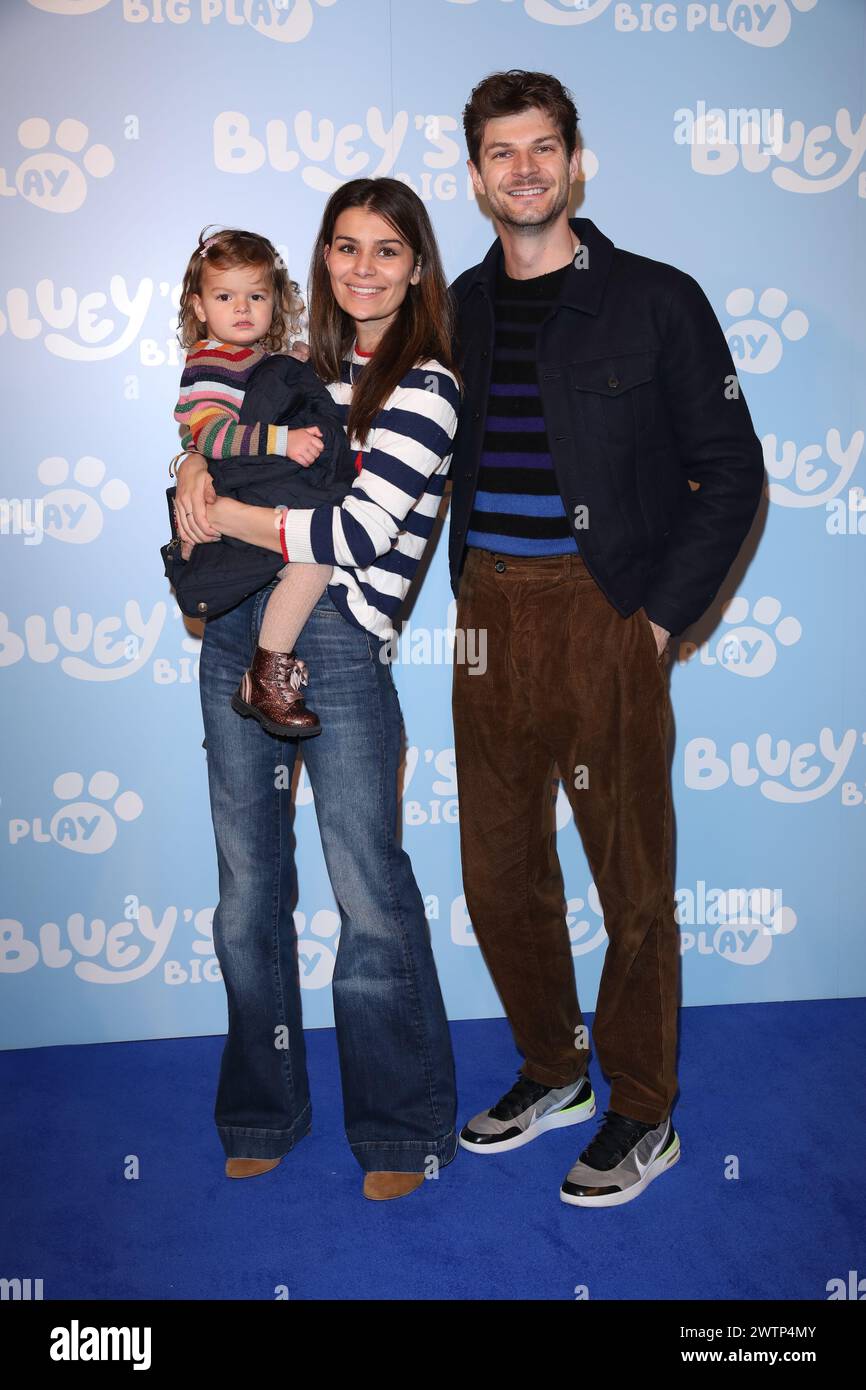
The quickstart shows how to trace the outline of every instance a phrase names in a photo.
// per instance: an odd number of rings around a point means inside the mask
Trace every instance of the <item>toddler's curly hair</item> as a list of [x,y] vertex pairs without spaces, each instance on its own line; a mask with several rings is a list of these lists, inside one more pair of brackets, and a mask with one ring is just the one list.
[[261,341],[266,350],[272,352],[286,352],[299,331],[300,319],[304,306],[297,283],[289,277],[285,264],[273,244],[263,235],[239,229],[225,229],[208,238],[206,226],[200,234],[197,248],[190,257],[183,279],[178,316],[178,342],[186,350],[204,335],[205,327],[196,316],[192,296],[201,294],[205,264],[223,270],[239,266],[263,268],[272,278],[274,297],[273,317],[268,331]]

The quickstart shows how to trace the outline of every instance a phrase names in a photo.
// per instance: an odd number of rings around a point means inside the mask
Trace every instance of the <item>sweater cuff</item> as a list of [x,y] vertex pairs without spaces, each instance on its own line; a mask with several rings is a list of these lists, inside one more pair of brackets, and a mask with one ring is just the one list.
[[313,563],[317,562],[312,550],[310,537],[312,509],[287,509],[283,513],[280,531],[280,537],[285,559],[300,562]]

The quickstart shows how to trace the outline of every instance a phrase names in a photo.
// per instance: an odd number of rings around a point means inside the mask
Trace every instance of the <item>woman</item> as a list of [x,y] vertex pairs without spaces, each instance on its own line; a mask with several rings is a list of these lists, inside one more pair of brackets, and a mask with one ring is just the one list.
[[[403,729],[399,702],[384,647],[429,538],[444,490],[459,405],[458,377],[452,359],[449,295],[430,221],[421,199],[400,181],[385,178],[351,180],[329,199],[313,254],[310,302],[311,364],[341,407],[359,473],[342,504],[276,511],[214,496],[203,457],[192,454],[181,464],[177,498],[181,539],[201,543],[224,534],[283,553],[283,558],[334,565],[333,578],[298,638],[297,653],[309,666],[308,698],[321,717],[322,733],[305,744],[304,758],[314,795],[325,860],[343,923],[332,990],[347,1137],[365,1176],[363,1194],[375,1200],[405,1195],[453,1158],[457,1147],[454,1060],[422,899],[407,855],[398,844],[397,775]],[[229,699],[251,662],[268,593],[277,581],[206,624],[199,671],[210,793],[219,867],[220,897],[213,924],[215,946],[228,993],[229,1025],[214,1114],[232,1178],[268,1171],[311,1127],[292,907],[295,877],[290,848],[290,790],[275,789],[275,765],[294,765],[297,743],[272,738],[255,720],[238,720]]]

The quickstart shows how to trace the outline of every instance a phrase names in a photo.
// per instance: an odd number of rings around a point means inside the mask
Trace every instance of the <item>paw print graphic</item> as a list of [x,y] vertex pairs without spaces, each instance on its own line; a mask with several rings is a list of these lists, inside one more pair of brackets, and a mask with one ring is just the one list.
[[766,0],[731,0],[728,11],[728,26],[737,37],[754,46],[767,48],[777,46],[788,38],[792,25],[792,10],[804,13],[816,8],[817,0],[775,0],[775,4],[767,5]]
[[85,202],[88,189],[88,178],[103,178],[112,172],[115,166],[114,154],[103,144],[89,144],[89,131],[85,124],[73,118],[64,119],[58,124],[52,139],[50,122],[40,116],[25,119],[18,127],[18,140],[23,149],[34,152],[20,164],[15,176],[15,183],[18,194],[34,206],[57,213],[76,212]]
[[801,623],[793,616],[781,617],[782,606],[779,600],[770,596],[763,596],[757,599],[752,610],[753,625],[747,625],[750,606],[746,597],[737,596],[726,605],[722,619],[729,627],[718,639],[715,649],[716,660],[724,669],[745,677],[758,677],[766,675],[776,664],[778,646],[792,646],[800,640],[802,633]]
[[[810,326],[805,312],[796,309],[787,312],[788,298],[783,290],[774,287],[764,290],[757,302],[757,309],[761,317],[748,317],[754,309],[756,296],[752,289],[738,288],[730,293],[726,300],[726,309],[737,321],[730,326],[725,335],[738,370],[761,374],[771,372],[781,361],[784,345],[783,340],[796,341],[804,337]],[[767,320],[779,320],[778,327]]]
[[[106,466],[100,458],[85,456],[79,459],[72,470],[72,479],[79,487],[63,487],[70,474],[70,463],[63,457],[44,458],[36,469],[39,482],[51,489],[42,499],[43,528],[46,534],[68,543],[81,544],[95,540],[102,532],[104,520],[103,508],[115,512],[127,506],[130,500],[130,490],[125,482],[116,478],[105,481]],[[84,493],[83,487],[93,491]],[[98,495],[92,495],[97,488]]]
[[54,795],[65,804],[54,813],[49,827],[51,835],[58,844],[77,853],[96,854],[109,850],[117,838],[117,820],[128,822],[138,819],[143,809],[143,801],[137,793],[127,790],[118,795],[119,779],[113,772],[99,771],[92,775],[87,786],[87,794],[92,800],[81,800],[84,789],[84,777],[78,772],[68,772],[58,775],[53,784]]
[[293,913],[298,940],[298,957],[300,986],[304,989],[319,989],[331,984],[336,957],[340,927],[340,916],[332,910],[322,909],[314,914],[310,921],[308,931],[305,914],[298,912]]

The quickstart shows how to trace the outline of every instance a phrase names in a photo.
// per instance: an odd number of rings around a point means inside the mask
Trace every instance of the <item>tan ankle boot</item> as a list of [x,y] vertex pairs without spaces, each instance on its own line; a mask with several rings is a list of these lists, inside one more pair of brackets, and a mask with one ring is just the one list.
[[225,1168],[225,1176],[232,1178],[241,1178],[254,1176],[271,1170],[281,1162],[281,1157],[274,1159],[242,1158],[227,1158]]
[[363,1188],[363,1195],[372,1200],[386,1200],[407,1195],[424,1183],[424,1173],[381,1171],[366,1172]]
[[308,684],[308,671],[305,663],[292,653],[268,651],[257,645],[251,666],[245,673],[237,690],[231,698],[232,707],[244,717],[253,717],[271,734],[298,737],[307,737],[321,733],[320,721],[315,712],[307,708],[300,692],[301,686]]

